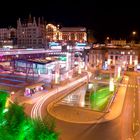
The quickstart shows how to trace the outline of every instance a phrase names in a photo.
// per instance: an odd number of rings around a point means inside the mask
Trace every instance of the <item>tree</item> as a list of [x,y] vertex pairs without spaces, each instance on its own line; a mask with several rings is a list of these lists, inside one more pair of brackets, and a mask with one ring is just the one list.
[[[44,120],[42,121],[38,119],[32,119],[27,116],[24,112],[24,110],[23,106],[19,106],[16,102],[15,104],[11,104],[8,109],[8,111],[3,114],[5,115],[1,115],[0,120],[0,140],[57,140],[58,138],[58,133],[57,133],[54,131],[55,127],[54,123],[52,120],[44,121]],[[0,95],[1,97],[1,93]],[[3,112],[2,110],[1,112]]]

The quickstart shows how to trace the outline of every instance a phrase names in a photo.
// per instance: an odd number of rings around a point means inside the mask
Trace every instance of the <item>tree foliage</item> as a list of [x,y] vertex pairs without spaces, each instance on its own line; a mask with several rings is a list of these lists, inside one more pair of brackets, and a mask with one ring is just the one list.
[[[11,104],[8,109],[8,111],[3,113],[2,109],[1,108],[0,117],[0,140],[57,140],[58,138],[58,133],[54,131],[55,128],[54,121],[50,120],[46,121],[42,121],[38,119],[32,119],[25,115],[23,106],[19,106],[19,105],[15,103],[16,104]],[[0,94],[0,99],[1,99],[1,92]],[[0,105],[1,103],[2,100],[0,100]]]

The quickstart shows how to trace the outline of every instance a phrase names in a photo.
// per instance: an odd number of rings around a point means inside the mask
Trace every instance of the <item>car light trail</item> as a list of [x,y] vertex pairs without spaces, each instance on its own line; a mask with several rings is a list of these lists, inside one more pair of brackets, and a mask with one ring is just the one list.
[[31,111],[31,118],[38,118],[42,120],[42,115],[41,110],[44,103],[52,96],[53,96],[59,92],[60,92],[67,89],[72,87],[80,83],[81,82],[87,81],[87,76],[85,76],[68,84],[62,87],[57,87],[59,88],[55,89],[52,91],[43,96],[42,95],[34,105]]

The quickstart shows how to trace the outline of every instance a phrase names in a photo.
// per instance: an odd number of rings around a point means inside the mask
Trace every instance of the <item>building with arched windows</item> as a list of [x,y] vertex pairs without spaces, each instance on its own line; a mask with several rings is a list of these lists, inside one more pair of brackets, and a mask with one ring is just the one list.
[[62,34],[62,40],[67,41],[72,40],[70,41],[81,42],[86,42],[87,41],[87,37],[86,28],[84,27],[62,27],[60,30],[60,31]]
[[22,23],[20,19],[18,19],[17,24],[17,42],[18,48],[42,48],[46,47],[46,27],[45,23],[43,19],[41,21],[39,17],[37,22],[34,16],[34,18],[30,17],[32,16],[30,14],[28,21],[23,22]]
[[84,27],[63,27],[59,29],[59,25],[57,26],[52,25],[54,24],[47,24],[46,29],[46,37],[48,41],[66,41],[81,42],[85,42],[87,41],[87,37],[86,28]]
[[47,41],[51,42],[54,41],[62,40],[62,34],[59,30],[59,27],[52,24],[47,24],[46,29],[46,37]]

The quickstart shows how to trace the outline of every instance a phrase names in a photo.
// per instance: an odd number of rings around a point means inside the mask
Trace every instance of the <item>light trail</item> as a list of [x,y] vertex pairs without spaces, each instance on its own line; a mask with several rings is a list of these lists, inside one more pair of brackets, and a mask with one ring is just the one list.
[[43,104],[51,97],[58,93],[59,92],[61,92],[78,84],[82,82],[87,81],[87,76],[85,76],[68,84],[62,87],[57,87],[59,88],[55,89],[52,91],[43,96],[42,96],[38,99],[37,103],[35,103],[31,111],[31,118],[38,118],[42,120],[42,113],[41,112]]

